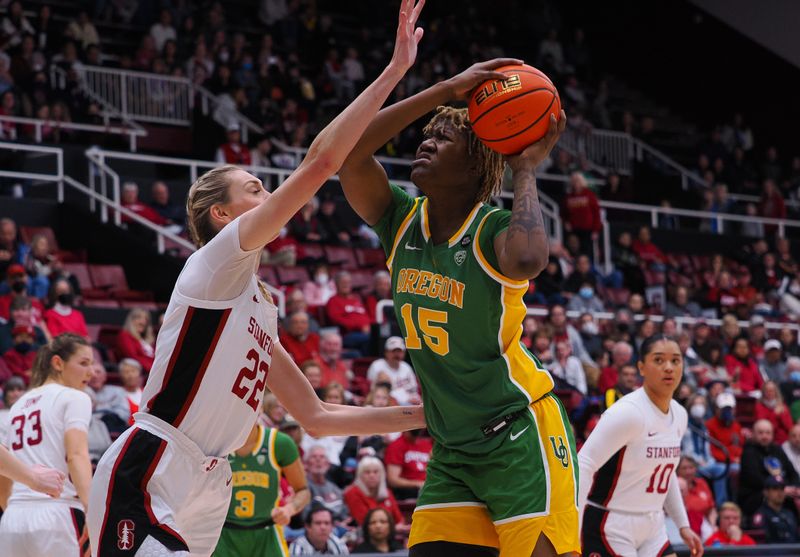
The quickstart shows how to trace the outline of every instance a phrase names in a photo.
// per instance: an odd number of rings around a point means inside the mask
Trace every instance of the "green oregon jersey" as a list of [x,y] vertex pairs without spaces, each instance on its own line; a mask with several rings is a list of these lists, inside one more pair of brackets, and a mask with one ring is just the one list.
[[526,308],[522,299],[529,282],[511,279],[501,274],[493,246],[496,236],[508,227],[511,213],[482,203],[475,206],[459,230],[445,243],[433,245],[428,225],[426,197],[412,198],[397,186],[391,185],[393,201],[375,228],[383,245],[391,274],[394,306],[414,368],[420,380],[428,429],[435,440],[446,447],[472,453],[484,453],[500,442],[502,436],[485,437],[480,427],[494,419],[525,407],[551,390],[554,384],[550,375],[520,341]]
[[280,483],[281,469],[291,464],[299,458],[299,452],[293,440],[285,434],[273,429],[259,426],[259,438],[252,452],[245,456],[239,456],[233,453],[228,456],[232,471],[232,497],[226,521],[245,526],[257,524],[271,519],[271,510],[278,504],[280,496]]

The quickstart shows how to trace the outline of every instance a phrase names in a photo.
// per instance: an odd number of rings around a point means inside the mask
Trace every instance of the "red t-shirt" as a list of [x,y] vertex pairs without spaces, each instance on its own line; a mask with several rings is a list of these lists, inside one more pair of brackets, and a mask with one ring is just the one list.
[[[42,321],[43,315],[45,311],[43,305],[39,299],[29,296],[28,298],[31,303],[31,324],[38,326]],[[10,306],[15,295],[13,292],[5,295],[0,296],[0,319],[9,320],[10,316]]]
[[322,360],[320,357],[313,358],[320,366],[322,373],[322,379],[321,386],[324,387],[332,382],[336,382],[342,385],[346,390],[350,390],[350,380],[348,376],[348,365],[342,360],[337,360],[332,367]]
[[285,332],[281,332],[280,337],[280,341],[283,346],[292,357],[298,366],[307,361],[318,358],[319,344],[319,335],[316,333],[309,333],[305,341],[301,341]]
[[44,316],[44,320],[50,333],[54,337],[66,332],[74,333],[84,337],[88,337],[88,332],[85,320],[83,315],[80,311],[73,309],[68,315],[64,315],[58,312],[54,309],[45,310]]
[[3,353],[2,358],[13,375],[21,377],[28,386],[31,377],[26,372],[32,368],[37,352],[36,350],[31,350],[25,354],[20,354],[16,349],[12,348]]
[[564,203],[564,217],[573,230],[599,232],[602,227],[599,204],[595,195],[591,190],[584,188],[580,192],[568,194],[565,198]]
[[606,391],[615,387],[618,380],[618,371],[616,367],[612,366],[609,366],[602,369],[598,382],[598,389],[601,393],[605,393]]
[[666,258],[662,251],[652,242],[643,243],[638,240],[634,240],[632,244],[632,249],[639,257],[641,261],[648,263],[658,262],[662,263],[666,262]]
[[351,515],[359,525],[363,524],[365,518],[369,510],[380,507],[385,508],[392,516],[396,524],[403,522],[403,516],[394,497],[389,490],[387,498],[380,502],[370,497],[355,485],[350,485],[344,492],[343,497],[345,502],[350,510]]
[[432,442],[430,438],[424,437],[419,437],[413,442],[409,442],[405,436],[401,436],[388,446],[385,453],[385,461],[386,465],[396,465],[401,467],[400,477],[408,480],[417,481],[424,481],[426,477],[426,470],[432,448]]
[[731,378],[732,388],[741,390],[744,394],[756,390],[760,390],[763,385],[764,381],[757,364],[753,358],[748,358],[747,362],[743,362],[729,353],[725,358],[725,363],[726,371]]
[[782,411],[778,413],[773,409],[768,407],[760,401],[758,401],[755,408],[756,420],[765,419],[771,422],[773,426],[774,436],[774,443],[779,445],[788,439],[789,432],[794,425],[789,410],[784,406]]
[[[729,427],[725,427],[715,415],[706,422],[709,435],[724,445],[727,449],[730,456],[731,462],[738,463],[741,458],[743,441],[740,424],[734,420]],[[710,447],[712,456],[719,462],[725,462],[725,456],[721,449],[712,444]]]
[[756,542],[749,536],[743,533],[741,539],[738,541],[734,541],[729,538],[725,532],[717,531],[708,538],[705,543],[706,546],[731,545],[738,546],[745,546],[756,545]]
[[714,498],[706,481],[702,478],[696,476],[689,484],[688,492],[684,498],[684,503],[687,510],[697,512],[704,516],[708,513],[709,510],[715,506]]
[[340,327],[346,332],[360,331],[370,325],[370,317],[360,297],[354,293],[347,296],[341,296],[337,294],[330,298],[326,305],[326,312],[328,319],[331,323]]
[[117,339],[116,353],[120,359],[128,357],[135,359],[142,365],[145,372],[149,372],[153,364],[154,358],[154,348],[142,342],[123,329],[119,333]]

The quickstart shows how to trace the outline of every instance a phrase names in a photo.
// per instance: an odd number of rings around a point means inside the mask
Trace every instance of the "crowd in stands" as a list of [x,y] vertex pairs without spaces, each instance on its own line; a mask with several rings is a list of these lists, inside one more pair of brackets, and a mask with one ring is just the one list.
[[[564,222],[565,245],[552,244],[549,265],[530,287],[524,301],[540,313],[527,317],[521,339],[555,377],[580,443],[590,433],[602,411],[641,383],[635,363],[643,339],[657,331],[677,337],[684,355],[684,381],[676,396],[691,415],[677,476],[693,528],[710,545],[798,542],[797,518],[800,487],[800,355],[796,325],[800,310],[800,273],[791,241],[776,236],[774,227],[745,222],[736,232],[748,238],[739,254],[704,256],[666,251],[653,240],[649,226],[618,232],[612,244],[612,272],[601,271],[592,249],[601,229],[598,200],[637,201],[636,178],[609,171],[597,193],[586,179],[600,177],[585,158],[560,149],[546,171],[569,179],[556,191]],[[78,81],[82,65],[103,65],[187,77],[217,94],[267,131],[246,145],[236,124],[219,121],[226,138],[215,155],[221,163],[285,166],[273,140],[305,147],[320,121],[353,98],[386,57],[379,37],[366,28],[344,40],[330,17],[308,1],[263,0],[258,17],[268,31],[258,36],[236,30],[235,17],[221,1],[196,14],[184,3],[148,13],[149,3],[100,2],[94,15],[82,11],[61,32],[47,6],[31,17],[19,1],[11,2],[0,26],[0,115],[24,115],[59,121],[99,121],[100,107],[82,94]],[[362,228],[350,226],[332,197],[309,201],[264,253],[265,279],[286,291],[287,312],[279,337],[320,397],[329,402],[379,406],[419,403],[419,388],[402,339],[378,321],[377,302],[391,298],[391,283],[378,254],[375,264],[346,264],[328,259],[320,246],[376,253],[375,238]],[[0,219],[0,378],[6,410],[25,391],[36,349],[53,336],[72,331],[96,343],[96,374],[88,388],[94,407],[89,449],[95,460],[131,422],[153,359],[159,321],[149,309],[132,308],[113,341],[99,342],[80,309],[85,286],[67,271],[45,234],[24,242],[14,220]],[[408,531],[413,502],[424,478],[432,442],[423,431],[396,435],[311,439],[271,396],[264,398],[263,423],[289,433],[301,449],[313,498],[312,504],[288,530],[294,556],[327,546],[330,552],[392,550]],[[774,147],[762,149],[740,115],[714,130],[699,151],[695,172],[705,181],[703,208],[713,213],[742,212],[729,196],[732,192],[760,198],[743,208],[744,213],[786,219],[800,188],[800,156],[787,165]],[[625,112],[618,120],[607,106],[609,82],[592,71],[587,39],[577,28],[566,42],[545,28],[533,62],[557,80],[573,131],[585,134],[592,126],[622,129],[647,142],[654,134],[654,118]],[[504,53],[491,39],[480,43],[454,40],[464,28],[456,15],[428,26],[420,63],[393,95],[397,101],[478,60]],[[181,229],[185,218],[182,200],[172,200],[164,182],[149,183],[149,201],[140,200],[137,183],[123,185],[122,205],[148,221]],[[146,28],[136,52],[109,57],[95,24],[97,18]],[[416,149],[419,129],[413,128],[385,146],[386,155],[403,155]],[[21,139],[33,133],[26,126],[0,122],[0,138]],[[45,129],[45,142],[79,141],[82,137],[54,126]],[[67,72],[68,87],[56,91],[49,80],[50,63]],[[659,228],[679,228],[678,220],[661,220]],[[700,229],[720,233],[711,218]]]

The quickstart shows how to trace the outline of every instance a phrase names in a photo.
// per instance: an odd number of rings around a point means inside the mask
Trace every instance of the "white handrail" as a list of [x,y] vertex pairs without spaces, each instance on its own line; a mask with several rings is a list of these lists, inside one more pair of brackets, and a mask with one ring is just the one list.
[[34,141],[41,144],[43,137],[43,127],[48,126],[56,130],[60,129],[65,130],[85,131],[115,135],[127,135],[129,138],[129,144],[132,151],[136,152],[136,138],[139,137],[147,136],[147,131],[141,128],[110,126],[105,126],[72,122],[63,122],[52,120],[46,120],[31,118],[0,115],[0,122],[8,122],[16,124],[26,125],[34,127]]
[[[242,141],[247,144],[249,136],[249,131],[263,135],[265,130],[248,118],[236,110],[227,110],[226,114],[228,118],[232,118],[240,125],[242,136]],[[206,88],[200,85],[189,82],[194,91],[200,95],[201,99],[201,108],[204,115],[207,115],[210,109],[209,104],[217,106],[221,104],[220,99]],[[190,107],[194,108],[194,94],[190,99]]]
[[46,146],[0,141],[0,149],[6,149],[14,151],[23,151],[53,155],[56,157],[56,170],[55,174],[47,174],[36,172],[20,172],[0,169],[0,176],[23,179],[33,180],[52,181],[57,183],[57,197],[59,202],[63,202],[64,196],[63,190],[64,168],[64,163],[63,150],[59,148]]

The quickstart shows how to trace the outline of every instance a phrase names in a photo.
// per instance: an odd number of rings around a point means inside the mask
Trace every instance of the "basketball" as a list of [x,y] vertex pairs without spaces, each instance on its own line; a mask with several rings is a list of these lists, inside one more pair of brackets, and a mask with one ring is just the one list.
[[551,113],[559,118],[561,107],[558,92],[550,79],[542,72],[528,65],[510,65],[501,67],[495,70],[509,76],[504,80],[495,79],[484,82],[473,93],[468,104],[468,113],[473,130],[477,136],[487,147],[504,155],[516,154],[543,137],[548,129]]

